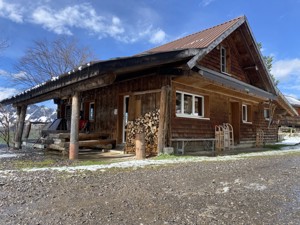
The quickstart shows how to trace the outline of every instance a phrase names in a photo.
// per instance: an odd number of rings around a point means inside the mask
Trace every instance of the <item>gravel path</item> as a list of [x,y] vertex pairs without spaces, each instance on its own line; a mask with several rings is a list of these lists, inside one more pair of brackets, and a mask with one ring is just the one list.
[[[106,170],[69,172],[63,171],[37,171],[33,172],[0,170],[0,224],[124,224],[235,224],[299,224],[300,218],[300,153],[295,153],[273,156],[259,156],[243,158],[238,160],[190,162],[156,166],[148,166],[144,168],[118,168]],[[0,163],[5,163],[9,168],[10,159],[0,159]]]

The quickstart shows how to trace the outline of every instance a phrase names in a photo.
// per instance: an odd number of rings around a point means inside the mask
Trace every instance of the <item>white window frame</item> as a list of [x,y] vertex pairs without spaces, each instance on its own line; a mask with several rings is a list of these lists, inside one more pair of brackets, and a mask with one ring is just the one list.
[[[220,49],[220,65],[221,69],[220,67],[222,73],[227,73],[227,59],[226,61],[227,53],[226,48],[223,46],[221,46]],[[224,58],[224,62],[223,64],[223,60]]]
[[[89,105],[89,120],[94,121],[95,120],[95,102],[90,102]],[[93,109],[93,115],[91,115],[91,105],[93,105],[94,106]]]
[[[268,120],[269,122],[270,118],[270,109],[268,108],[264,108],[264,116],[265,120]],[[268,113],[267,114],[267,112],[268,112]]]
[[[242,104],[242,119],[243,123],[253,124],[252,123],[252,121],[249,121],[249,117],[248,113],[249,109],[250,108],[247,108],[252,106],[247,104]],[[245,110],[245,119],[244,116],[244,108]],[[251,111],[251,108],[250,109]]]
[[[205,118],[205,100],[204,96],[192,94],[193,93],[184,92],[180,91],[176,91],[176,95],[179,94],[181,95],[180,102],[180,112],[179,114],[176,110],[176,116],[179,117],[191,118],[202,119],[207,119],[209,118]],[[187,95],[192,96],[192,113],[190,114],[184,113],[184,96]],[[201,98],[202,103],[201,110],[202,108],[200,115],[196,115],[195,110],[195,100],[196,96],[197,98]],[[176,105],[177,107],[177,104]]]

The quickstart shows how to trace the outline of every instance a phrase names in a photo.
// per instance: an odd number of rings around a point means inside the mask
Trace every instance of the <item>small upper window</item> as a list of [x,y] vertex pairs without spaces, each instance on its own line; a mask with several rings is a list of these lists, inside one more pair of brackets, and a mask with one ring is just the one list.
[[226,55],[226,48],[225,48],[222,46],[220,50],[220,60],[221,72],[227,73],[225,72],[227,72],[226,57],[227,53]]
[[264,111],[264,118],[267,120],[271,119],[270,118],[270,109],[269,108],[265,108]]
[[90,102],[89,109],[89,120],[94,120],[95,118],[95,112],[94,108],[95,110],[95,105],[93,101],[91,104]]

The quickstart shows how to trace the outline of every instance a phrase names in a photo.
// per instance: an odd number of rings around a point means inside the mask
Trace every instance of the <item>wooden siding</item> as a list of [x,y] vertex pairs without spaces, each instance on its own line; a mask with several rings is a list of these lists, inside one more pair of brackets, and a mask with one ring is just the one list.
[[[231,76],[246,83],[250,83],[249,79],[242,66],[240,61],[242,57],[238,51],[237,50],[233,40],[232,41],[230,36],[229,38],[223,41],[220,45],[226,49],[227,55],[226,59],[227,63],[227,73],[228,74],[224,73],[224,76]],[[213,70],[217,72],[221,72],[220,63],[220,48],[219,46],[215,48],[209,53],[200,61],[200,65]]]
[[[172,87],[172,103],[173,101],[171,112],[171,138],[214,138],[214,133],[215,125],[221,125],[224,123],[231,123],[235,129],[235,138],[237,138],[237,143],[250,142],[255,143],[257,129],[263,129],[265,136],[265,141],[269,143],[277,140],[278,125],[273,123],[269,127],[269,121],[265,119],[262,104],[257,104],[245,102],[244,100],[238,99],[238,96],[234,98],[215,93],[210,90],[205,91],[197,89],[197,88],[173,82]],[[181,91],[193,94],[207,96],[209,103],[206,107],[208,118],[206,119],[200,119],[181,117],[176,117],[176,91]],[[251,123],[246,123],[242,121],[242,105],[246,103],[251,109],[251,115],[248,115]],[[232,103],[234,105],[236,113],[232,112]]]
[[156,91],[151,93],[151,90],[160,90],[161,87],[169,84],[170,80],[169,76],[162,76],[152,75],[146,77],[138,78],[114,84],[106,87],[93,90],[82,93],[83,100],[88,95],[88,102],[93,101],[95,102],[95,120],[93,124],[93,131],[109,134],[111,138],[116,138],[119,144],[122,140],[123,100],[124,96],[129,96],[129,113],[131,117],[130,119],[134,119],[143,114],[159,108],[160,97],[160,93]]

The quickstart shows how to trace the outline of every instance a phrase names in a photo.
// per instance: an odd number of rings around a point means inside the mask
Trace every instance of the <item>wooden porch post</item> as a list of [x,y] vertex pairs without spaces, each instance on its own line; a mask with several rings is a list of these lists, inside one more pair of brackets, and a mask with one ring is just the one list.
[[72,160],[78,159],[78,153],[79,145],[78,141],[79,131],[79,95],[77,91],[72,97],[72,102],[71,121],[70,139],[69,154],[69,159]]
[[158,154],[164,153],[163,152],[163,150],[166,144],[167,134],[168,134],[169,112],[169,88],[168,86],[164,86],[161,90],[160,105],[159,123],[158,136],[158,147],[157,145],[158,150]]
[[17,106],[17,125],[14,140],[14,148],[16,149],[20,149],[21,147],[22,141],[22,137],[23,131],[25,120],[27,108],[27,105]]

